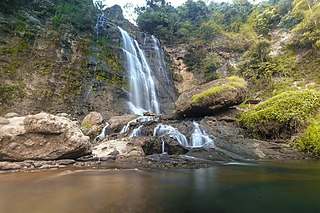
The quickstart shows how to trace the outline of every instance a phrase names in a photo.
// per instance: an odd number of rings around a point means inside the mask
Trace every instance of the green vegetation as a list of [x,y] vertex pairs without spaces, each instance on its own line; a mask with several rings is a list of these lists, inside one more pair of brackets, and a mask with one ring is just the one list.
[[[269,0],[254,5],[245,0],[235,0],[231,3],[219,3],[211,2],[207,4],[200,0],[189,0],[177,9],[164,1],[148,1],[146,6],[137,9],[138,15],[137,23],[141,29],[157,36],[165,43],[177,45],[186,44],[186,53],[183,61],[188,65],[189,71],[204,76],[204,83],[224,76],[220,73],[230,73],[243,76],[249,83],[250,95],[254,96],[263,92],[264,98],[272,97],[273,93],[271,89],[274,81],[280,78],[298,80],[302,78],[320,84],[320,58],[320,4],[314,0]],[[222,65],[236,54],[242,55],[236,67]],[[279,38],[288,37],[281,44],[281,49],[275,52],[274,36],[279,34]]]
[[90,129],[92,127],[91,123],[87,120],[85,120],[81,123],[81,127],[84,129]]
[[320,157],[320,114],[318,114],[315,119],[312,119],[312,120],[306,129],[305,129],[296,142],[293,143],[294,147],[295,147],[301,151],[309,153],[314,155],[315,156]]
[[19,84],[13,84],[1,83],[0,86],[0,113],[1,113],[7,108],[14,104],[15,101],[18,101],[24,97],[25,93],[24,88],[25,88],[25,84],[22,82],[17,83]]
[[256,137],[267,138],[287,138],[303,128],[308,118],[317,110],[320,105],[320,93],[315,90],[309,90],[305,89],[303,90],[287,91],[273,97],[266,101],[259,104],[254,108],[241,114],[239,120],[240,125],[245,128]]
[[93,4],[91,0],[80,0],[82,1],[74,0],[67,1],[61,0],[54,0],[55,5],[53,9],[54,13],[54,15],[52,19],[52,24],[55,30],[56,29],[61,29],[66,27],[70,24],[76,29],[81,30],[79,31],[90,30],[92,29],[92,25],[93,19],[95,14],[98,10]]
[[230,90],[234,90],[236,89],[243,88],[247,85],[246,84],[245,80],[236,76],[232,76],[228,78],[224,84],[220,85],[215,85],[208,89],[200,93],[193,96],[192,97],[192,102],[200,102],[207,98],[212,99],[214,99],[215,96],[219,94],[224,93]]

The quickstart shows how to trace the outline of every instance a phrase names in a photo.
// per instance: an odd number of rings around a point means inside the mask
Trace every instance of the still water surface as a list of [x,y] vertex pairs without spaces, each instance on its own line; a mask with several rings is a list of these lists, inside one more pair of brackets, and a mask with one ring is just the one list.
[[295,162],[235,163],[224,163],[207,168],[199,169],[137,170],[66,170],[26,173],[6,173],[0,174],[0,212],[16,213],[20,212],[27,213],[68,213],[141,212],[291,212],[320,212],[320,162],[313,161]]

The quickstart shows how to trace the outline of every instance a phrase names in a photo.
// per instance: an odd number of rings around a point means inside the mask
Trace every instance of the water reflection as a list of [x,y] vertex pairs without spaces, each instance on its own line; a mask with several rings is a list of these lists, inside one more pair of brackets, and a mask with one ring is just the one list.
[[273,212],[317,212],[320,208],[318,197],[320,186],[320,164],[316,162],[274,162],[276,163],[242,164],[228,164],[214,166],[210,168],[191,170],[184,169],[174,170],[101,170],[72,171],[64,170],[30,173],[6,173],[0,175],[0,212],[21,212],[32,213],[75,212],[79,213],[98,212]]

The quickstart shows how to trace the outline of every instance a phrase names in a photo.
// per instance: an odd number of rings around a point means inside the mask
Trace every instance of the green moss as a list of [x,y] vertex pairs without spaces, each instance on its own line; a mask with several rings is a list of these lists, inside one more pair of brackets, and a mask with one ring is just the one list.
[[50,61],[46,60],[45,60],[41,62],[39,66],[39,71],[41,75],[45,76],[53,72],[54,67],[54,63]]
[[294,143],[294,147],[301,151],[309,153],[318,157],[320,157],[320,114],[318,114],[315,119],[313,119],[306,129],[303,132],[299,137],[298,140]]
[[215,95],[220,94],[228,90],[230,90],[240,88],[244,88],[246,84],[246,82],[241,78],[236,76],[232,76],[226,79],[228,80],[222,85],[215,85],[212,87],[202,92],[192,96],[192,102],[195,103],[200,102],[206,98],[214,98]]
[[85,129],[90,129],[92,125],[89,123],[90,122],[85,120],[81,123],[81,127]]
[[51,90],[47,89],[40,89],[42,90],[38,90],[35,94],[38,99],[42,101],[47,101],[51,100],[51,99],[53,96],[53,92]]
[[0,105],[2,108],[6,108],[12,106],[16,100],[17,101],[23,98],[25,94],[24,87],[25,89],[25,85],[24,82],[20,82],[16,84],[12,84],[2,83],[0,85]]
[[240,125],[246,129],[255,136],[265,138],[286,138],[297,132],[304,125],[307,118],[313,114],[320,104],[320,93],[315,90],[306,90],[288,91],[273,97],[266,101],[259,104],[254,108],[241,114],[239,119]]

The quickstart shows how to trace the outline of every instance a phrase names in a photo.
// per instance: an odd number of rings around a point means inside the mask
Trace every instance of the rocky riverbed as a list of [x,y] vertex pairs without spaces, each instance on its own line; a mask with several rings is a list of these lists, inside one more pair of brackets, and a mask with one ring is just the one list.
[[[233,108],[213,116],[208,116],[197,120],[189,119],[179,120],[172,118],[155,115],[145,115],[156,119],[142,119],[137,115],[126,115],[113,117],[107,120],[103,119],[99,113],[91,113],[80,123],[71,119],[65,114],[55,115],[40,113],[35,115],[21,116],[11,113],[0,119],[0,130],[0,171],[30,171],[48,169],[55,169],[67,167],[84,168],[88,167],[101,168],[194,168],[207,167],[217,162],[226,161],[278,160],[289,160],[312,159],[312,157],[298,152],[289,146],[286,141],[263,141],[247,138],[244,131],[238,127],[235,117],[239,113],[237,109]],[[192,125],[196,121],[212,140],[213,144],[205,145],[201,147],[182,146],[176,138],[171,135],[154,136],[155,128],[160,124],[164,126],[171,126],[189,139],[191,139]],[[98,138],[99,133],[103,127],[103,137]],[[141,132],[138,134],[137,128]],[[104,126],[106,121],[108,125]]]

